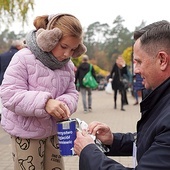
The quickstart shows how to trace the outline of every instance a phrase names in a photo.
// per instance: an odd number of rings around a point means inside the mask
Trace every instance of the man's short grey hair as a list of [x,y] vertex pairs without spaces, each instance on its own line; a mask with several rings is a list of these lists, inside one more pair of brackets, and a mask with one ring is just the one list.
[[23,46],[24,44],[22,40],[13,40],[12,42],[12,46],[16,47],[19,46]]

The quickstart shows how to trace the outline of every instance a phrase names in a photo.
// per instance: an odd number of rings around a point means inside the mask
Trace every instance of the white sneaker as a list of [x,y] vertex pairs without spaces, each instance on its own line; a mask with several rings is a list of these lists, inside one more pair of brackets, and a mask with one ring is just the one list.
[[87,114],[89,112],[86,110],[85,109],[84,114]]

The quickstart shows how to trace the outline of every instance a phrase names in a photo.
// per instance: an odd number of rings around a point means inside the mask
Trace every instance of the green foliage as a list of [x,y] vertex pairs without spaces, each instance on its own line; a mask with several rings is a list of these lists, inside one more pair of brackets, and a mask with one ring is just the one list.
[[101,75],[105,77],[109,75],[109,72],[100,68],[99,66],[95,65],[93,65],[94,69],[95,69],[96,75]]
[[22,22],[23,26],[26,21],[27,23],[27,15],[29,10],[32,9],[33,11],[34,7],[34,0],[0,0],[0,22],[5,24],[7,26],[11,25],[12,23],[13,22],[17,20]]
[[78,67],[82,61],[82,58],[80,57],[76,58],[73,58],[71,59],[75,66]]
[[132,51],[132,47],[129,47],[125,49],[122,55],[122,57],[123,57],[125,61],[128,66],[131,66],[133,61],[131,60],[133,60]]
[[85,38],[84,40],[88,50],[87,54],[91,59],[95,59],[95,63],[103,69],[110,71],[113,65],[113,64],[118,56],[122,54],[125,49],[133,45],[133,32],[130,32],[127,28],[123,26],[124,19],[120,16],[117,16],[113,22],[113,25],[110,26],[106,23],[95,22],[91,24],[88,26],[86,31],[85,32]]

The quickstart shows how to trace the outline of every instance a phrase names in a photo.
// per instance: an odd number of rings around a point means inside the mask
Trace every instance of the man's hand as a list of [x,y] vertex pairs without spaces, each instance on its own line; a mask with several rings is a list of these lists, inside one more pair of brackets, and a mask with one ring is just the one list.
[[81,151],[88,145],[92,143],[94,144],[94,141],[90,135],[90,134],[87,133],[87,131],[81,131],[83,132],[78,131],[77,133],[77,137],[75,141],[74,142],[74,150],[77,155],[80,156]]
[[88,132],[93,135],[97,137],[96,138],[100,140],[103,144],[107,145],[111,145],[113,142],[113,135],[109,127],[105,124],[100,122],[95,121],[91,123],[90,123],[88,127]]

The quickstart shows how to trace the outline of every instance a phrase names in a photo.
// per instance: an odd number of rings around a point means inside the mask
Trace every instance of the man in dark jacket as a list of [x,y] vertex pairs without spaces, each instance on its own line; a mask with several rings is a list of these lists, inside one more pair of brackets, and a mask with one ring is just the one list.
[[12,44],[9,50],[4,53],[0,54],[0,86],[2,83],[3,77],[7,67],[8,67],[9,64],[14,54],[23,47],[23,42],[19,40],[14,40],[12,43]]
[[[2,83],[3,77],[7,67],[8,67],[9,64],[13,56],[16,52],[22,48],[23,48],[23,42],[19,40],[14,40],[12,43],[12,44],[9,50],[1,54],[0,55],[0,86]],[[1,118],[1,106],[2,108],[1,103],[1,98],[0,101],[0,120]]]
[[[135,73],[140,74],[143,79],[143,83],[146,89],[151,89],[151,92],[140,102],[141,118],[137,124],[137,136],[130,133],[125,134],[123,133],[113,133],[112,135],[110,128],[105,124],[97,122],[93,122],[88,126],[89,131],[88,132],[83,131],[83,133],[77,131],[77,138],[75,141],[74,151],[80,156],[79,169],[82,170],[128,170],[132,169],[139,170],[170,170],[170,160],[169,162],[170,154],[170,23],[166,21],[160,21],[149,25],[138,31],[135,31],[134,36],[135,41],[134,48],[134,53]],[[116,156],[129,155],[133,153],[136,159],[136,166],[132,168],[125,167],[121,164],[109,158],[97,148],[92,139],[88,133],[95,135],[99,139],[110,148],[110,152],[106,154],[108,155]]]
[[[84,113],[87,113],[88,111],[92,111],[92,89],[84,86],[82,80],[83,82],[83,79],[86,74],[89,70],[90,68],[90,64],[88,63],[89,59],[87,55],[83,55],[82,60],[82,62],[78,68],[76,72],[76,74],[75,79],[76,77],[75,83],[78,84],[79,84],[80,92],[82,96],[83,107],[84,109]],[[96,79],[95,71],[92,65],[92,74],[95,79]],[[87,96],[87,102],[86,99],[86,94]]]

